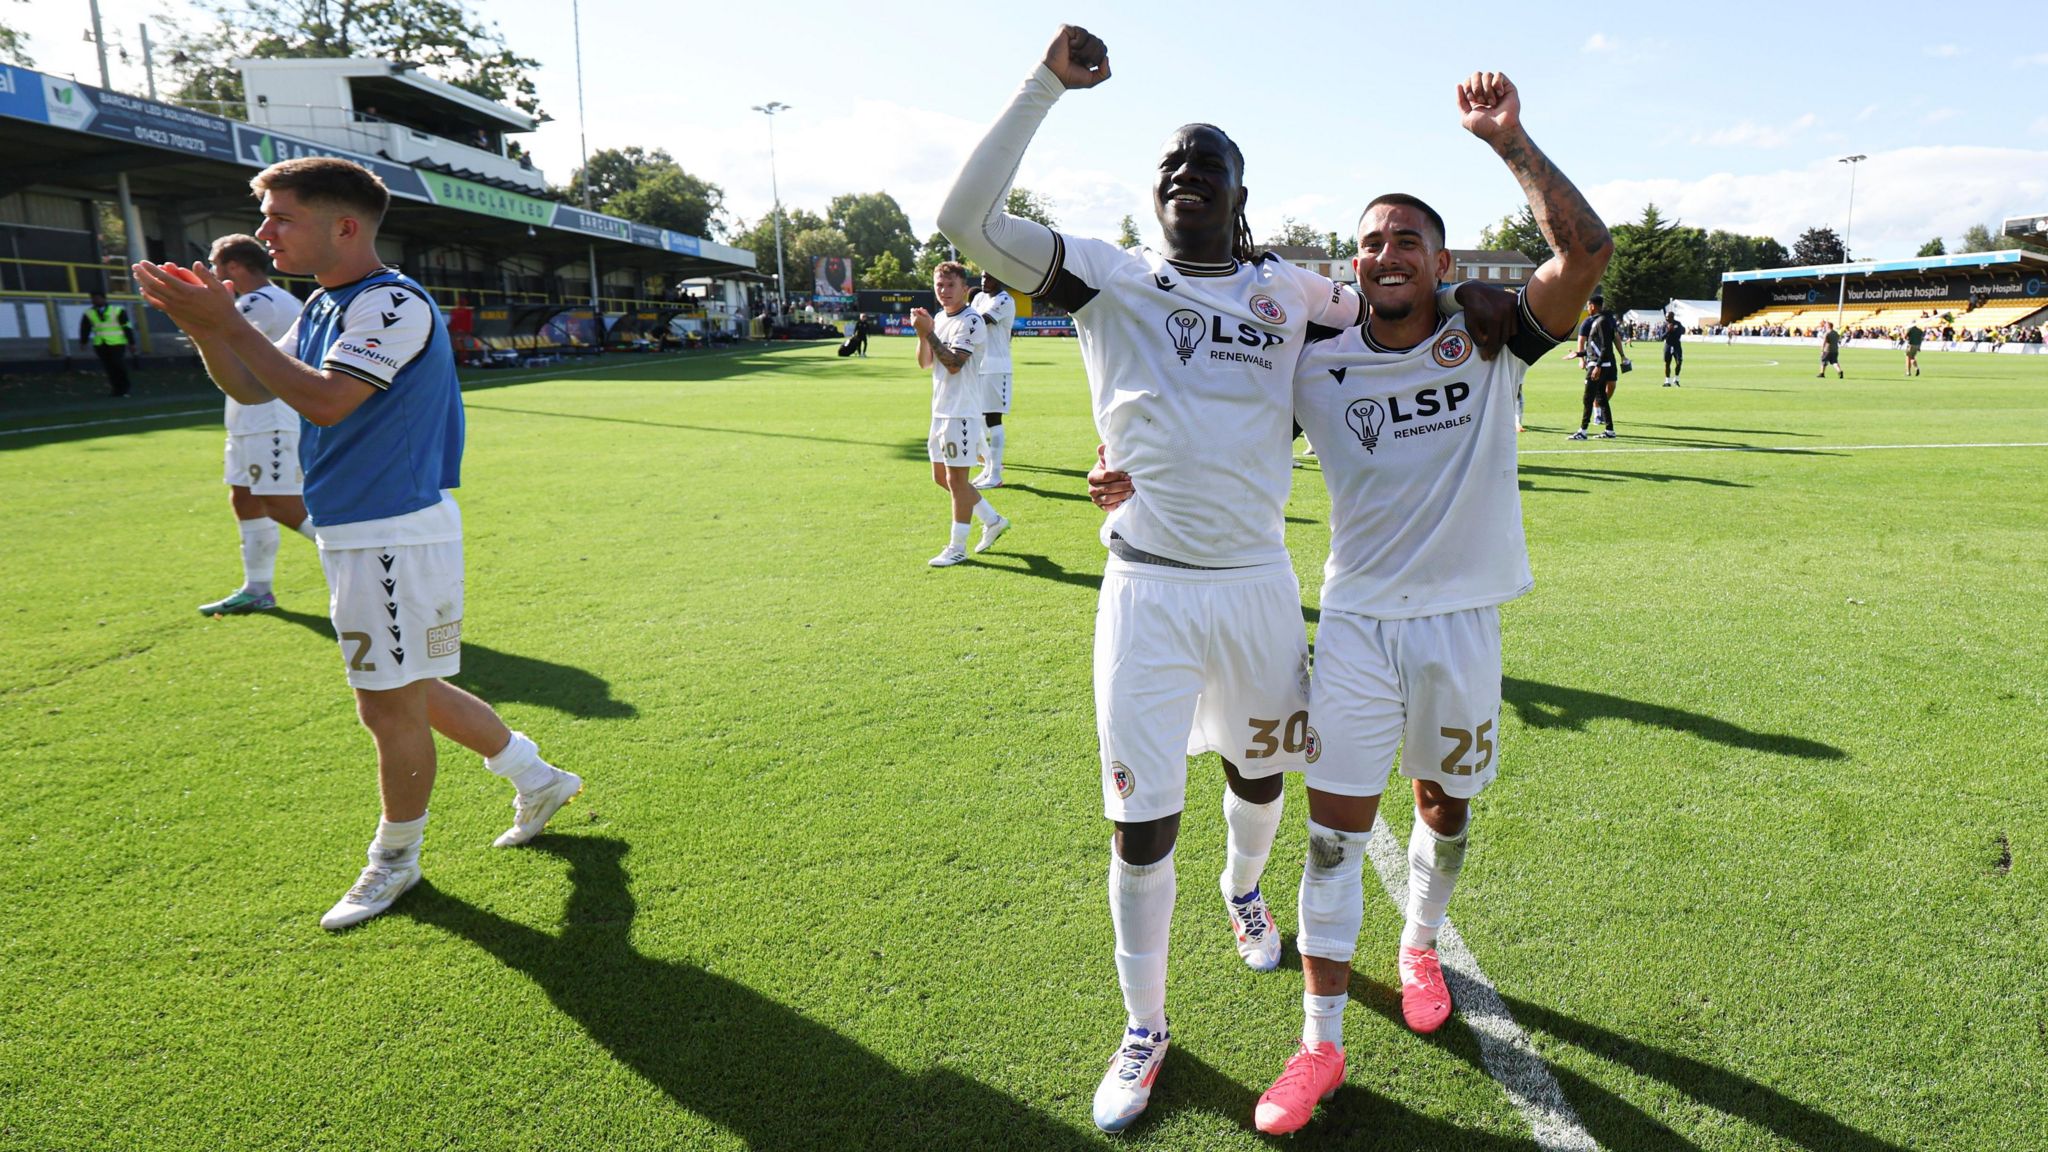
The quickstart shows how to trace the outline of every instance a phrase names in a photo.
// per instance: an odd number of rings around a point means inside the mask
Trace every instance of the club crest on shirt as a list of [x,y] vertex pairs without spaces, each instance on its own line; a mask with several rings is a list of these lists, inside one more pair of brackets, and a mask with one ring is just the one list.
[[1460,331],[1449,331],[1437,340],[1432,350],[1432,356],[1436,363],[1445,367],[1455,367],[1465,362],[1471,354],[1472,344],[1468,335]]
[[1286,315],[1281,306],[1269,296],[1261,294],[1252,296],[1248,304],[1252,312],[1261,319],[1271,324],[1280,325],[1285,323]]
[[1113,761],[1110,767],[1110,777],[1119,798],[1128,799],[1135,793],[1135,776],[1122,762]]
[[1311,726],[1306,729],[1306,739],[1304,749],[1304,758],[1306,763],[1313,764],[1318,762],[1321,750],[1319,733]]

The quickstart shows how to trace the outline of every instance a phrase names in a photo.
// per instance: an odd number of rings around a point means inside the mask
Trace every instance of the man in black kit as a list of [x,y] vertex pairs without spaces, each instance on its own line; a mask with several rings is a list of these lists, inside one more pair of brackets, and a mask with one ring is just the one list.
[[1664,386],[1671,387],[1681,386],[1680,376],[1683,358],[1682,339],[1685,327],[1676,320],[1674,313],[1666,311],[1663,330],[1665,379]]
[[1577,354],[1585,371],[1581,428],[1567,439],[1585,441],[1597,406],[1604,404],[1602,439],[1615,439],[1611,399],[1618,376],[1619,349],[1618,328],[1614,317],[1604,309],[1604,296],[1597,290],[1587,303],[1587,316],[1580,327]]

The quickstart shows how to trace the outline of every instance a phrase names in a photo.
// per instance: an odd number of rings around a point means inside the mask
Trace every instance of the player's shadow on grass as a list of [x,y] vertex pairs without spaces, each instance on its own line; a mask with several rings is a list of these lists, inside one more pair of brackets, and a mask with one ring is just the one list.
[[[639,715],[632,703],[615,698],[607,681],[586,670],[549,661],[507,653],[465,640],[462,645],[461,672],[450,681],[494,704],[517,702],[548,707],[573,716],[594,719],[625,719]],[[327,617],[281,609],[265,614],[304,627],[332,641],[335,633]]]
[[1536,729],[1564,728],[1581,732],[1590,721],[1606,718],[1622,719],[1648,727],[1680,731],[1730,747],[1787,755],[1812,760],[1845,760],[1847,752],[1828,744],[1786,734],[1758,732],[1703,714],[1602,693],[1503,676],[1503,699],[1513,706],[1522,725]]
[[1724,488],[1750,488],[1748,484],[1722,479],[1673,473],[1636,470],[1578,467],[1521,463],[1518,468],[1522,491],[1550,491],[1584,493],[1583,489],[1538,487],[1526,477],[1584,480],[1612,483],[1639,481],[1654,483],[1685,483]]
[[[731,1133],[755,1151],[837,1149],[921,1152],[928,1149],[1077,1149],[1095,1146],[1082,1133],[1031,1106],[944,1067],[914,1073],[747,986],[691,965],[644,955],[631,941],[636,908],[624,864],[629,846],[615,838],[551,835],[521,853],[553,855],[568,864],[571,890],[561,932],[552,935],[477,907],[424,883],[393,910],[467,940],[530,979],[599,1046],[681,1107]],[[971,1026],[971,1022],[935,1021],[935,1027]]]
[[1068,571],[1057,562],[1042,554],[991,552],[973,557],[973,562],[990,568],[1057,581],[1099,591],[1102,577],[1098,572]]
[[1818,438],[1818,434],[1775,429],[1760,429],[1726,428],[1699,426],[1686,426],[1650,423],[1644,422],[1640,427],[1658,428],[1670,431],[1715,433],[1734,435],[1776,436],[1787,437]]
[[[1655,1079],[1695,1101],[1769,1131],[1795,1147],[1814,1152],[1904,1152],[1899,1146],[1883,1141],[1754,1080],[1698,1060],[1626,1038],[1534,1003],[1503,996],[1503,1002],[1523,1029],[1538,1031],[1648,1078]],[[1572,1070],[1548,1063],[1548,1069],[1587,1132],[1604,1148],[1669,1152],[1694,1152],[1697,1146],[1631,1102]],[[1349,991],[1350,999],[1405,1034],[1397,989],[1354,971]],[[1478,1043],[1461,1011],[1445,1029],[1415,1042],[1432,1044],[1487,1075]],[[1458,1132],[1465,1142],[1450,1140],[1420,1142],[1423,1147],[1471,1147],[1472,1134]],[[1455,997],[1469,995],[1464,977],[1447,971]],[[1347,1088],[1330,1107],[1331,1119],[1346,1119],[1339,1110],[1350,1093]],[[1511,1146],[1527,1148],[1527,1141],[1516,1141]]]

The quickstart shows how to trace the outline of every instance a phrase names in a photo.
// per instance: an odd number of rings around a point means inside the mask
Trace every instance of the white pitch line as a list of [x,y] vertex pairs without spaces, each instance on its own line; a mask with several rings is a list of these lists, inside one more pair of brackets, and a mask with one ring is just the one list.
[[1880,444],[1803,446],[1750,446],[1744,445],[1569,449],[1519,449],[1517,455],[1563,455],[1711,453],[1716,452],[1789,454],[1893,450],[2036,448],[2048,447],[2048,442],[1989,442],[1981,443]]
[[[1597,1152],[1598,1146],[1564,1096],[1542,1057],[1538,1054],[1453,924],[1447,920],[1438,934],[1438,954],[1458,1011],[1478,1041],[1482,1062],[1530,1126],[1538,1146],[1546,1152]],[[1397,909],[1405,913],[1409,862],[1405,846],[1396,841],[1383,816],[1377,818],[1368,850],[1387,893]]]
[[[652,367],[691,359],[700,360],[710,356],[729,354],[738,348],[717,350],[709,353],[684,356],[674,356],[628,364],[617,363],[556,371],[534,372],[522,375],[492,376],[479,377],[473,382],[512,383],[609,370],[628,370]],[[87,421],[6,429],[0,429],[0,436],[36,433],[178,417],[219,411],[216,406],[128,416],[117,416]]]

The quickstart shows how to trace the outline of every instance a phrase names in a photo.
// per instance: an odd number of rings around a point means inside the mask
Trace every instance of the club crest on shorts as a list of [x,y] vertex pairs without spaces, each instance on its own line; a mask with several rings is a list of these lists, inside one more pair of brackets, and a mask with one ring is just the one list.
[[1269,296],[1259,294],[1250,298],[1249,307],[1255,315],[1269,323],[1276,325],[1285,324],[1286,314],[1280,305]]
[[1122,763],[1113,761],[1110,767],[1110,777],[1119,798],[1128,800],[1135,793],[1135,777],[1131,770]]
[[1449,331],[1437,340],[1432,350],[1433,359],[1440,365],[1446,367],[1455,367],[1465,362],[1471,354],[1472,344],[1468,335],[1460,331]]
[[1313,727],[1309,726],[1306,730],[1306,738],[1304,746],[1304,758],[1306,763],[1313,764],[1319,760],[1321,748],[1319,735]]

